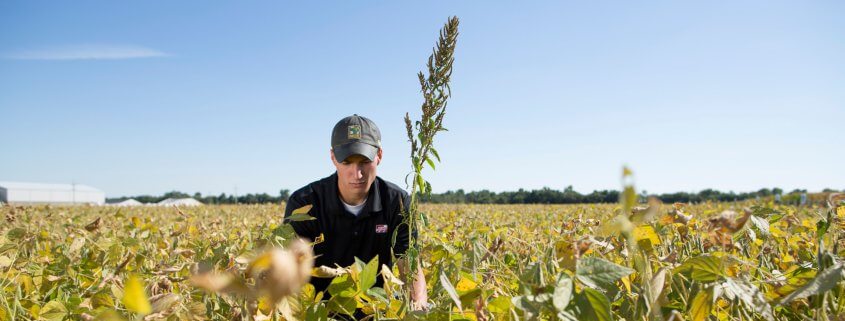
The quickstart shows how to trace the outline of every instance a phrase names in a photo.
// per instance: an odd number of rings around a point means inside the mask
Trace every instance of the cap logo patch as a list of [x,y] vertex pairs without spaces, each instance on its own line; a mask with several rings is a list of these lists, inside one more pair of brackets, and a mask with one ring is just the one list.
[[388,227],[388,225],[386,224],[377,224],[375,227],[375,233],[379,234],[383,234],[387,233]]
[[349,126],[348,127],[348,132],[347,139],[361,139],[361,129],[360,125],[351,125]]

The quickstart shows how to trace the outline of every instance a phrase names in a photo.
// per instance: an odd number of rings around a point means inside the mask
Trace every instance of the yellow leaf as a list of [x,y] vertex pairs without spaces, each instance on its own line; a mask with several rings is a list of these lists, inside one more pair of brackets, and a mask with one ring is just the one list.
[[6,310],[3,306],[0,306],[0,321],[9,321],[10,319],[10,318]]
[[127,309],[134,312],[144,315],[151,314],[152,308],[145,292],[143,283],[136,275],[130,275],[125,283],[122,302]]
[[647,240],[651,242],[651,245],[658,245],[662,243],[659,237],[656,233],[653,227],[649,225],[643,225],[635,228],[633,232],[634,237],[637,242],[644,240]]
[[271,314],[274,307],[274,303],[266,296],[260,296],[258,300],[258,309],[266,315],[270,315]]
[[395,284],[400,285],[404,285],[404,282],[394,275],[392,271],[387,265],[383,264],[381,268],[381,275],[382,275],[386,282]]
[[692,321],[702,321],[706,320],[711,313],[713,304],[713,297],[712,288],[710,289],[703,289],[699,291],[692,301],[689,313]]
[[307,214],[313,206],[314,205],[309,204],[304,206],[303,206],[296,209],[292,211],[291,215],[300,214]]
[[630,275],[629,275],[620,279],[620,280],[625,288],[627,293],[630,294],[631,292],[631,284]]
[[782,238],[786,236],[786,233],[780,229],[774,226],[770,226],[770,232],[773,237],[778,238]]
[[576,267],[576,263],[574,255],[574,251],[572,248],[572,243],[565,241],[557,241],[555,244],[555,249],[557,258],[561,263],[561,267],[574,271]]
[[265,270],[270,267],[270,263],[273,259],[273,255],[271,251],[267,251],[252,260],[246,268],[246,275],[252,275],[257,272]]
[[476,288],[477,287],[477,283],[465,277],[462,277],[458,282],[455,287],[455,288],[459,293],[468,291]]

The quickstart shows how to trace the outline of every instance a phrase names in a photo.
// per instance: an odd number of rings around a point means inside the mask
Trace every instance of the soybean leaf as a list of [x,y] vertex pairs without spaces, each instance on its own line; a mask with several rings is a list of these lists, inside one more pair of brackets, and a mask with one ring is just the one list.
[[761,235],[768,237],[770,234],[769,225],[770,227],[769,221],[766,220],[760,217],[752,215],[750,218],[751,221],[753,226],[759,231]]
[[360,290],[365,292],[372,287],[375,283],[379,268],[378,260],[378,256],[375,256],[370,262],[365,265],[361,271],[360,276]]
[[294,222],[298,221],[302,221],[315,220],[316,218],[308,214],[313,205],[309,204],[293,210],[290,216],[286,218],[286,220]]
[[145,315],[151,313],[152,309],[151,305],[144,290],[144,286],[141,280],[136,275],[130,275],[125,284],[122,302],[127,309],[133,312]]
[[615,282],[625,276],[632,274],[634,270],[600,258],[592,257],[588,257],[579,261],[576,270],[576,278],[585,285],[594,288],[611,289],[615,288]]
[[737,299],[745,305],[749,309],[757,313],[767,320],[774,320],[774,317],[772,309],[762,291],[754,285],[743,279],[738,279],[728,278],[725,282],[720,285],[721,293],[730,301]]
[[573,286],[572,280],[567,274],[562,274],[558,280],[554,290],[552,303],[558,312],[564,312],[572,298]]
[[719,280],[723,276],[722,267],[722,259],[709,255],[704,255],[702,256],[694,257],[687,260],[680,266],[675,269],[674,273],[682,273],[689,274],[694,280],[702,282],[710,282]]
[[40,319],[51,321],[59,321],[63,319],[68,313],[67,309],[61,302],[57,301],[50,301],[41,308],[39,314]]
[[710,288],[700,290],[693,299],[689,311],[691,321],[702,321],[706,320],[711,313],[712,308],[714,300],[713,295],[713,287],[708,287]]
[[578,319],[583,320],[609,321],[611,318],[610,312],[611,308],[609,301],[605,295],[595,290],[588,288],[584,288],[582,292],[576,296],[576,305],[579,311]]
[[780,305],[784,305],[794,300],[804,298],[823,293],[833,288],[837,283],[843,279],[843,263],[839,263],[821,272],[811,281],[802,287],[783,298],[778,304]]
[[441,273],[440,278],[440,282],[460,311],[464,311],[463,310],[460,299],[455,289],[452,285],[448,279],[445,274]]

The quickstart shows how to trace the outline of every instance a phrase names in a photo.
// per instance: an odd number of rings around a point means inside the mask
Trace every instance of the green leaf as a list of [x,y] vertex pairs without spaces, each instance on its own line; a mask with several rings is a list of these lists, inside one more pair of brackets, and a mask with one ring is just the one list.
[[136,275],[130,275],[125,283],[122,302],[127,309],[133,312],[146,315],[152,312],[152,308],[145,292],[143,283]]
[[555,286],[553,294],[553,304],[558,312],[564,312],[572,298],[573,286],[572,280],[569,276],[565,274],[561,274]]
[[510,309],[512,305],[510,297],[504,296],[500,296],[491,300],[487,305],[488,309],[491,313],[498,314],[504,314],[509,313]]
[[582,292],[576,296],[576,305],[578,308],[579,312],[577,316],[580,320],[584,320],[607,321],[611,320],[611,306],[607,297],[599,291],[588,288],[584,288]]
[[317,303],[306,310],[305,321],[328,321],[328,311],[325,305],[321,303]]
[[684,273],[690,275],[694,280],[702,282],[710,282],[719,280],[723,275],[722,266],[723,260],[714,256],[708,255],[703,255],[701,256],[693,257],[685,261],[682,265],[675,268],[674,273]]
[[816,233],[817,238],[822,238],[827,232],[830,226],[830,221],[829,221],[825,219],[821,219],[816,223],[817,228]]
[[113,299],[111,295],[104,291],[99,292],[92,296],[91,301],[92,307],[96,309],[96,308],[103,307],[113,308],[115,304]]
[[631,274],[635,271],[630,268],[619,265],[601,258],[592,257],[588,257],[578,261],[578,265],[576,269],[576,278],[585,285],[590,287],[610,290],[616,288],[615,283],[623,277]]
[[354,296],[350,297],[342,296],[333,296],[328,302],[327,307],[329,311],[346,314],[352,316],[357,306],[357,302]]
[[290,216],[286,218],[286,220],[295,222],[298,221],[302,221],[315,220],[316,218],[311,216],[308,214],[313,206],[312,204],[307,204],[292,211]]
[[[430,152],[434,155],[438,162],[442,162],[441,161],[440,157],[436,149],[432,146],[430,148]],[[445,127],[443,130],[445,131]]]
[[427,157],[426,156],[426,161],[429,166],[430,166],[432,170],[436,170],[435,165],[432,159]]
[[367,296],[373,297],[374,298],[384,303],[389,304],[389,299],[387,298],[388,296],[386,292],[383,288],[377,287],[374,287],[370,288],[365,292]]
[[816,275],[814,279],[802,287],[783,298],[778,304],[780,305],[784,305],[794,300],[804,298],[823,293],[835,287],[837,283],[843,279],[843,271],[845,271],[844,263],[839,263],[828,268]]
[[360,291],[365,292],[369,289],[375,284],[377,275],[379,271],[378,256],[375,256],[370,262],[365,265],[361,271],[359,278],[359,283]]
[[422,193],[425,193],[425,181],[422,176],[418,175],[417,174],[416,179],[417,185]]
[[41,308],[39,314],[39,318],[44,320],[51,321],[59,321],[64,319],[68,312],[65,306],[61,303],[57,301],[50,301]]
[[714,300],[713,295],[713,291],[712,287],[700,290],[693,299],[690,308],[689,312],[690,316],[690,320],[695,321],[702,321],[706,320],[711,313],[712,308]]
[[349,274],[344,274],[334,278],[326,290],[332,295],[333,298],[342,296],[345,297],[354,297],[356,293],[355,284],[353,280],[349,276]]
[[460,299],[455,289],[448,279],[445,274],[441,273],[440,278],[440,282],[443,287],[447,292],[460,311],[464,311],[463,310]]
[[25,237],[27,233],[26,229],[20,228],[15,228],[10,230],[9,230],[6,235],[9,240],[12,241],[16,241],[21,239]]
[[772,214],[783,214],[779,211],[768,207],[758,206],[753,206],[751,207],[752,213],[752,215],[759,216],[767,217],[771,217]]
[[286,220],[293,222],[304,221],[316,220],[316,218],[307,214],[300,213],[298,214],[293,214],[286,218]]

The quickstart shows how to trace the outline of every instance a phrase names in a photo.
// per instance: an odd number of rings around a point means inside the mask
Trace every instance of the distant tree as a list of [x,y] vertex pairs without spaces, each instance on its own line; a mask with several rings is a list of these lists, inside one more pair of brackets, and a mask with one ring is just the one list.
[[289,199],[290,195],[290,191],[287,189],[281,189],[279,193],[281,202],[282,201],[286,201]]

